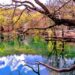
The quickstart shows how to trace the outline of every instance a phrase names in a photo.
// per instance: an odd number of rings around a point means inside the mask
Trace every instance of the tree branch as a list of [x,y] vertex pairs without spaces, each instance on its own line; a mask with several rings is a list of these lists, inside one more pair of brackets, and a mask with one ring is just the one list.
[[59,72],[67,72],[75,70],[75,65],[73,65],[73,66],[69,68],[65,68],[59,69],[48,65],[41,62],[36,63],[44,66],[54,71]]

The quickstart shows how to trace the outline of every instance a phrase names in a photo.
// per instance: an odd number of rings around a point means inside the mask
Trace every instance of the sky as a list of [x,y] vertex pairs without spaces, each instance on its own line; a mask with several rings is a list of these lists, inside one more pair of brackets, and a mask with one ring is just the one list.
[[[0,0],[0,3],[3,4],[9,4],[13,1],[11,0]],[[39,0],[44,3],[47,1],[45,0]],[[33,0],[29,0],[33,2],[35,1]]]
[[[11,4],[12,2],[12,0],[0,0],[0,4],[7,5],[7,4]],[[35,3],[34,0],[28,0],[32,2],[33,2],[36,6],[40,8],[40,6]],[[39,0],[43,3],[46,3],[46,0]],[[21,9],[22,9],[26,8],[23,6],[18,7]],[[20,1],[24,1],[26,0],[22,0]],[[19,1],[20,0],[18,0],[18,1]]]

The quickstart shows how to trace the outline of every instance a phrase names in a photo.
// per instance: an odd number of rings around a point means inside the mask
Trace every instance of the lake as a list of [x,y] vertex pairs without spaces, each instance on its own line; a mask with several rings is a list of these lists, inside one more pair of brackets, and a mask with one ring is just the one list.
[[[39,55],[26,55],[22,54],[20,55],[13,55],[2,57],[0,57],[0,75],[38,75],[32,71],[32,69],[27,66],[23,66],[26,64],[34,68],[35,71],[39,70],[38,69],[36,64],[35,66],[35,62],[37,62],[37,61],[50,64],[52,62],[53,64],[52,59],[49,60],[44,57],[43,57]],[[45,67],[41,65],[40,66],[40,75],[50,75],[51,74],[52,75],[51,70],[49,70]],[[71,66],[73,63],[74,65],[75,59],[65,59],[66,63],[67,66]],[[62,58],[60,61],[60,68],[62,68],[64,64],[63,63]],[[65,75],[67,74],[62,74]]]
[[[14,55],[3,57],[0,58],[0,75],[38,75],[32,71],[32,69],[26,66],[23,65],[27,64],[30,65],[32,67],[37,71],[37,65],[34,65],[35,62],[40,61],[40,62],[44,62],[47,60],[41,56],[35,55],[27,55],[21,54],[23,55]],[[42,75],[46,75],[44,74],[49,75],[48,72],[48,71],[44,66],[40,66],[40,74]],[[31,64],[32,62],[33,64]]]

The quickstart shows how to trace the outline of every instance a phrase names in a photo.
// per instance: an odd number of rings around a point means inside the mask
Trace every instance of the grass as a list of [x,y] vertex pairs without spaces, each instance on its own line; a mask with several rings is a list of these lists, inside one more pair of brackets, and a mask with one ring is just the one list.
[[16,39],[14,41],[2,42],[0,44],[0,56],[4,56],[16,54],[34,54],[32,55],[36,54],[40,55],[44,55],[48,54],[47,45],[43,40],[37,41],[35,44],[35,40],[34,42],[32,38],[31,42],[27,45],[17,42],[19,41]]
[[65,47],[65,57],[69,58],[70,57],[71,58],[75,58],[75,46],[73,45],[66,44]]
[[[36,55],[34,54],[41,55],[48,56],[49,52],[51,52],[53,46],[51,42],[50,42],[47,44],[44,40],[37,36],[33,38],[32,38],[28,44],[27,45],[25,44],[20,43],[16,38],[14,41],[2,42],[0,44],[0,56],[4,56],[16,54],[31,54]],[[70,44],[65,44],[65,48],[64,55],[66,57],[71,57],[71,58],[75,57],[75,46],[69,45]],[[59,47],[61,43],[59,43],[58,42],[57,47]],[[61,51],[62,50],[59,51],[58,49],[57,53],[58,52],[59,55]]]

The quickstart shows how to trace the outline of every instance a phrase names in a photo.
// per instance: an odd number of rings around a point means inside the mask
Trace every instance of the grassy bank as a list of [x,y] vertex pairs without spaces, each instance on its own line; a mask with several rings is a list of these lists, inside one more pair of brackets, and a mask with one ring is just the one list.
[[[47,44],[43,39],[39,39],[39,37],[36,37],[32,39],[31,40],[28,44],[25,44],[21,43],[16,39],[13,41],[1,42],[0,45],[0,56],[4,56],[16,54],[31,54],[35,55],[36,54],[41,55],[48,56],[48,54],[52,51],[52,47],[53,47],[52,43],[50,42]],[[64,56],[67,57],[71,57],[71,58],[75,57],[75,46],[73,45],[65,44]],[[58,56],[61,52],[61,50],[56,51],[58,52]],[[60,44],[58,43],[57,47],[60,47]]]
[[65,57],[70,58],[68,57],[73,58],[75,58],[75,45],[73,44],[74,45],[66,44],[65,45]]
[[[38,39],[36,40],[34,39],[34,40],[32,39],[29,44],[24,44],[20,42],[16,38],[14,41],[7,41],[7,42],[2,42],[0,43],[0,56],[14,55],[13,54],[38,54],[38,55],[47,55],[49,53],[47,48],[47,43],[42,40],[39,40]],[[35,41],[34,41],[35,40]]]

